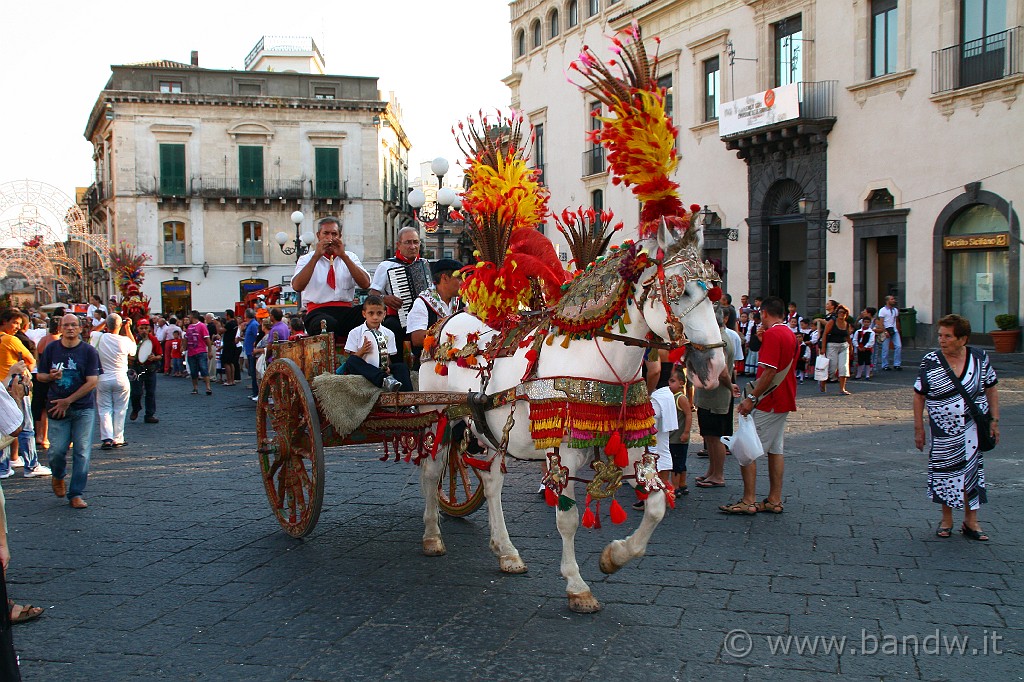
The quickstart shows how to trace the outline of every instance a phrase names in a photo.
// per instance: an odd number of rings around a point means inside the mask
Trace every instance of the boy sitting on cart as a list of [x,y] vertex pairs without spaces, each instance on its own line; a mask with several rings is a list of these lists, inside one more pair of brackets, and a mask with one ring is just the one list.
[[413,391],[408,365],[400,361],[394,332],[381,325],[387,311],[381,296],[369,295],[362,305],[363,324],[351,330],[347,338],[345,349],[349,356],[344,365],[343,373],[361,375],[376,386],[389,391]]

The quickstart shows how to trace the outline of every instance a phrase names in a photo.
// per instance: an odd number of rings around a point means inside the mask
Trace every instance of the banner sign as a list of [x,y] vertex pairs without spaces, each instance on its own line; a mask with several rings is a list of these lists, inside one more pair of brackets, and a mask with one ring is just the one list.
[[799,118],[799,104],[798,83],[790,84],[772,89],[722,104],[719,121],[719,135],[724,137],[761,127]]
[[992,233],[961,235],[948,235],[943,237],[943,248],[949,250],[981,249],[1004,248],[1009,248],[1010,239],[1008,231],[999,233]]

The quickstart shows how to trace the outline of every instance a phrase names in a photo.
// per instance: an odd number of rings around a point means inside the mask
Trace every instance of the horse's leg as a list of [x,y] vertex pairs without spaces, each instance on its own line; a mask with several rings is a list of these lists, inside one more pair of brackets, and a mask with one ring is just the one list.
[[602,552],[599,564],[601,571],[607,574],[613,574],[631,560],[644,555],[648,543],[655,529],[663,518],[666,510],[666,495],[664,491],[655,491],[648,496],[645,503],[643,517],[639,526],[633,533],[624,539],[616,540],[608,544]]
[[420,478],[421,492],[423,496],[425,505],[423,518],[425,527],[422,543],[422,550],[425,556],[441,556],[447,553],[442,539],[439,524],[439,512],[438,485],[445,460],[448,456],[447,448],[456,446],[451,443],[442,443],[436,458],[425,457],[420,463],[421,471]]
[[[567,592],[570,610],[579,613],[593,613],[601,610],[602,604],[593,596],[589,586],[582,578],[575,555],[574,539],[580,522],[578,504],[565,511],[556,506],[556,524],[562,539],[561,573],[567,581]],[[580,467],[584,456],[579,451],[563,448],[564,455],[561,462],[569,469],[569,475],[574,477]],[[574,500],[574,481],[570,480],[562,494]]]
[[484,489],[487,502],[489,522],[491,532],[490,545],[491,550],[499,559],[500,570],[505,573],[517,574],[527,572],[527,567],[521,558],[517,549],[511,542],[505,522],[501,498],[504,479],[504,474],[501,470],[502,460],[501,456],[495,456],[489,470],[482,470],[480,474]]

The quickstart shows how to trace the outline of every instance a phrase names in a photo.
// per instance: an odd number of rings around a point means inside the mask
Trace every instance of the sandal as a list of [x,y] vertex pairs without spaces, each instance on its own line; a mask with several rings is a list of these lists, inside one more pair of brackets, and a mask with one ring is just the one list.
[[44,613],[44,609],[40,607],[35,607],[31,605],[19,605],[14,603],[13,600],[8,600],[10,620],[12,624],[27,622],[35,619],[39,617]]
[[952,527],[943,527],[940,525],[936,530],[935,535],[940,538],[950,538],[952,531]]
[[758,513],[758,505],[755,503],[746,503],[741,500],[731,505],[721,505],[719,508],[720,512],[727,514],[744,515],[754,515]]
[[784,509],[783,505],[780,503],[771,503],[766,497],[762,502],[757,504],[758,512],[766,512],[775,514],[779,514],[783,513]]
[[964,524],[961,529],[962,535],[970,539],[978,541],[989,541],[989,536],[979,529],[979,530],[972,529]]
[[194,389],[191,393],[191,395],[198,395],[198,390]]

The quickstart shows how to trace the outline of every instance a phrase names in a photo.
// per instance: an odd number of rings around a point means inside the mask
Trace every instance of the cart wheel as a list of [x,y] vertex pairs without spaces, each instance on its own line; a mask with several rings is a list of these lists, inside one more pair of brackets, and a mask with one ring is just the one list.
[[482,505],[485,499],[482,481],[477,470],[467,465],[463,459],[469,432],[467,428],[466,434],[467,438],[451,443],[447,451],[447,455],[438,485],[439,506],[442,512],[453,517],[465,517],[479,509]]
[[294,537],[304,537],[315,527],[322,508],[325,475],[321,429],[316,405],[308,383],[298,366],[290,359],[280,358],[269,363],[261,384],[257,409],[257,447],[262,477],[270,505],[283,529]]

